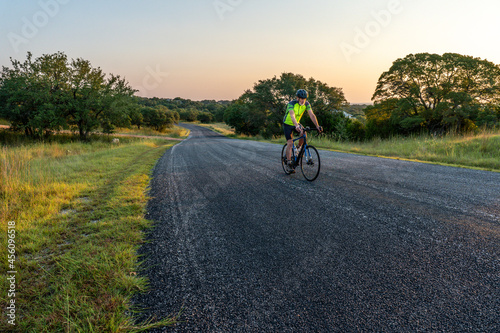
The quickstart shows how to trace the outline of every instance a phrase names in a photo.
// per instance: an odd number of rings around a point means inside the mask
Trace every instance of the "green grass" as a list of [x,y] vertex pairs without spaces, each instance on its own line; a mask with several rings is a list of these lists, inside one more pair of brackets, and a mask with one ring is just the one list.
[[234,129],[233,129],[228,125],[224,123],[219,123],[205,124],[197,123],[197,125],[205,127],[210,129],[223,135],[231,137],[237,137],[235,134]]
[[162,137],[164,136],[174,138],[181,138],[185,137],[189,134],[189,130],[179,126],[175,125],[173,127],[167,128],[165,132],[161,132],[154,130],[150,128],[143,128],[139,129],[135,128],[130,129],[128,128],[117,128],[114,133],[121,134],[144,135],[149,136],[157,136]]
[[[120,134],[124,134],[148,136],[166,137],[175,138],[184,138],[188,136],[189,130],[186,129],[177,125],[173,125],[172,127],[167,128],[164,132],[160,132],[150,128],[146,127],[139,129],[135,127],[131,128],[116,128],[113,133]],[[10,123],[6,120],[0,118],[0,125],[10,126]],[[101,133],[102,129],[96,131]]]
[[[395,137],[388,139],[375,139],[365,142],[353,142],[333,140],[323,135],[319,137],[315,134],[309,135],[309,143],[319,148],[344,152],[399,159],[403,159],[464,167],[481,169],[500,172],[500,131],[484,130],[480,134],[450,135],[439,137],[435,137],[428,135],[416,135],[408,137]],[[231,138],[244,139],[275,143],[285,143],[284,137],[279,137],[267,140],[259,136],[255,137],[236,135],[232,129],[225,124],[209,124],[205,126]]]
[[366,142],[353,143],[351,142],[338,142],[319,137],[314,139],[311,143],[320,148],[377,156],[418,161],[480,169],[495,171],[500,171],[500,133],[490,132],[484,132],[478,135],[450,135],[442,137],[435,137],[424,135],[405,137],[396,137],[384,140],[376,139]]
[[[120,138],[120,144],[112,144],[109,137],[90,143],[71,142],[68,137],[63,136],[60,143],[28,143],[21,139],[14,140],[11,134],[2,136],[0,130],[0,140],[9,141],[10,145],[0,147],[0,218],[3,235],[7,235],[7,221],[15,221],[16,246],[16,332],[138,332],[152,327],[172,325],[176,316],[138,325],[134,323],[130,300],[134,293],[146,291],[147,281],[136,274],[139,261],[136,252],[143,240],[144,230],[150,227],[150,222],[144,219],[145,206],[148,199],[146,189],[149,183],[152,167],[160,156],[176,142],[159,139],[138,139]],[[6,253],[6,238],[2,237],[1,250],[0,302],[4,310],[8,300],[6,292],[8,288],[5,272],[9,271]],[[2,311],[0,331],[13,330],[7,323],[6,311]]]

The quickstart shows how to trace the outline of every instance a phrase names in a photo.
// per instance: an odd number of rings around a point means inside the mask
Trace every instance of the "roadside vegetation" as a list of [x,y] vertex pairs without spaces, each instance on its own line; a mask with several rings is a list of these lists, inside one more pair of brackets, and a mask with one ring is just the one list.
[[[305,88],[309,93],[308,99],[325,133],[336,140],[358,142],[381,138],[405,137],[423,134],[441,136],[451,133],[467,135],[500,128],[500,66],[483,59],[451,53],[441,55],[428,53],[412,54],[400,59],[396,59],[388,70],[381,74],[372,97],[373,105],[349,105],[341,87],[334,87],[315,79],[292,73],[283,73],[279,76],[260,80],[234,101],[220,101],[210,100],[196,101],[180,98],[146,98],[135,96],[135,90],[118,75],[106,74],[83,59],[69,59],[63,52],[33,58],[29,52],[26,61],[12,60],[12,67],[3,67],[0,73],[0,118],[13,129],[35,138],[45,138],[62,130],[74,131],[83,139],[97,130],[110,134],[121,128],[148,128],[162,132],[180,121],[208,123],[223,122],[232,127],[236,133],[251,136],[259,135],[268,139],[281,135],[281,125],[287,103],[294,99],[297,88]],[[302,121],[305,126],[313,125],[305,116]]]
[[189,130],[177,125],[174,125],[161,132],[148,127],[144,127],[140,129],[134,128],[117,128],[114,133],[115,134],[123,135],[146,136],[153,137],[157,137],[162,138],[160,137],[177,138],[184,138],[188,136]]
[[25,61],[11,60],[11,67],[3,66],[0,72],[0,125],[8,125],[11,129],[34,139],[46,139],[57,132],[68,131],[78,134],[81,140],[88,140],[89,136],[97,131],[107,134],[133,128],[140,130],[148,129],[163,133],[180,121],[192,121],[196,120],[207,123],[218,120],[222,121],[224,108],[230,101],[193,101],[177,97],[172,99],[145,98],[134,95],[135,91],[126,80],[117,75],[104,73],[99,67],[94,67],[87,59],[70,59],[62,52],[52,54],[46,54],[34,59],[29,52]]
[[[228,106],[224,113],[224,122],[233,130],[233,134],[227,134],[228,128],[223,126],[224,135],[276,142],[283,142],[281,125],[286,103],[294,98],[295,91],[299,88],[305,88],[309,93],[308,99],[325,134],[312,142],[320,148],[396,158],[400,158],[471,167],[500,171],[500,66],[483,59],[453,53],[437,54],[421,53],[408,55],[404,58],[395,60],[390,68],[380,76],[373,97],[373,105],[348,105],[341,88],[331,87],[312,78],[308,79],[294,73],[284,73],[280,76],[259,81]],[[306,115],[300,122],[305,126],[313,126]]]
[[401,159],[407,159],[417,161],[473,168],[478,168],[487,170],[500,172],[500,131],[492,131],[486,130],[478,134],[460,134],[440,136],[423,135],[396,136],[385,139],[376,138],[369,141],[361,142],[333,141],[326,138],[317,138],[312,141],[317,147],[327,149],[368,155]]
[[[474,134],[451,134],[439,136],[424,134],[404,136],[396,136],[384,139],[376,138],[371,140],[354,142],[345,140],[339,140],[334,137],[324,135],[318,136],[312,132],[308,137],[310,143],[318,148],[366,155],[418,161],[449,165],[483,169],[500,172],[500,130],[484,130]],[[231,138],[235,138],[282,144],[286,143],[284,136],[277,136],[271,139],[267,139],[259,135],[255,136],[239,135],[229,126],[223,123],[206,124],[199,124]]]
[[[397,59],[390,68],[380,76],[376,89],[372,97],[373,105],[367,105],[363,110],[364,116],[360,115],[359,108],[348,105],[341,88],[329,86],[312,78],[307,79],[301,75],[290,73],[284,73],[280,76],[258,81],[253,88],[245,91],[239,98],[229,105],[224,113],[224,122],[234,128],[237,134],[260,135],[268,139],[280,134],[286,104],[293,99],[298,88],[305,88],[309,93],[308,99],[319,122],[327,135],[343,141],[360,141],[384,138],[424,134],[443,135],[450,133],[464,134],[477,132],[484,128],[489,129],[500,128],[500,66],[478,58],[449,53],[441,55],[425,53],[409,55],[402,59]],[[307,116],[301,119],[303,125],[308,126],[313,125]]]
[[[15,330],[21,332],[138,332],[148,328],[169,325],[175,322],[175,315],[171,318],[155,318],[154,322],[135,324],[133,318],[134,310],[129,302],[134,293],[146,291],[147,281],[136,274],[140,260],[137,255],[137,249],[144,240],[144,231],[150,227],[150,222],[144,218],[148,186],[153,166],[161,155],[178,141],[119,137],[119,143],[110,136],[91,136],[84,143],[69,134],[56,135],[43,142],[30,140],[23,135],[0,129],[0,219],[2,223],[2,233],[7,234],[7,221],[15,222],[16,238],[16,323]],[[0,289],[8,290],[6,275],[8,268],[6,242],[1,242],[1,264]],[[0,331],[12,331],[13,326],[7,326],[7,319],[3,310]],[[2,293],[1,308],[5,308],[6,295]]]

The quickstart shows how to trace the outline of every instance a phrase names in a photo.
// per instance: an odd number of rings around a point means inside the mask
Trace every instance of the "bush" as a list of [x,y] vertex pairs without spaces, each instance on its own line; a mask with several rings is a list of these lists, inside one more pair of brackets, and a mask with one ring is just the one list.
[[366,136],[366,128],[364,124],[357,120],[350,120],[348,124],[347,125],[347,130],[350,140],[355,141],[361,141],[365,140]]
[[197,120],[199,112],[197,110],[193,109],[181,109],[179,112],[180,118],[181,120],[189,122],[193,122]]
[[143,121],[145,125],[159,132],[163,132],[174,124],[176,116],[176,112],[172,112],[167,108],[161,105],[153,108],[151,107],[144,107],[140,110],[143,116]]
[[211,123],[213,120],[213,116],[211,113],[207,112],[200,112],[197,116],[197,120],[201,122],[202,123]]

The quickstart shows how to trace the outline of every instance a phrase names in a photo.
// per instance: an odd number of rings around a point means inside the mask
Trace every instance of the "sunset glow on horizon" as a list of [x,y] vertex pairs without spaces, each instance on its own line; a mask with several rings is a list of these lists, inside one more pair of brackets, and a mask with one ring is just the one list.
[[257,82],[289,72],[318,80],[331,86],[342,88],[349,103],[370,103],[378,78],[397,59],[412,53],[442,53],[450,52],[473,56],[500,64],[500,45],[496,42],[500,24],[496,14],[500,12],[500,4],[494,0],[463,1],[358,0],[329,1],[325,0],[302,1],[223,0],[171,1],[112,1],[41,0],[26,2],[1,2],[0,9],[5,17],[2,21],[0,65],[10,67],[10,58],[25,61],[27,52],[32,52],[34,57],[62,51],[70,58],[84,58],[104,71],[125,77],[139,96],[167,98],[181,97],[196,100],[234,100]]

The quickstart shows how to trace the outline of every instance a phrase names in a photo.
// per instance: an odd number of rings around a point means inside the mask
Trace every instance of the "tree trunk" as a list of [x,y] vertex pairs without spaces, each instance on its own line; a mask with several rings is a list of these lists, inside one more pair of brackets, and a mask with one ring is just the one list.
[[78,123],[78,126],[80,138],[82,141],[86,141],[86,133],[84,129],[84,125],[82,120],[81,119]]

